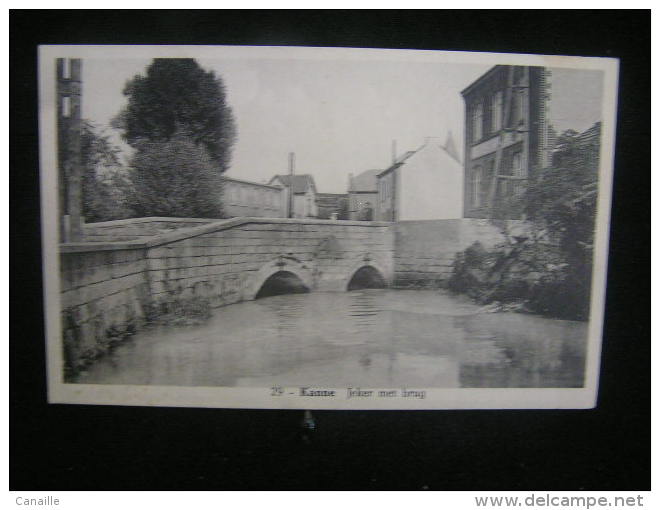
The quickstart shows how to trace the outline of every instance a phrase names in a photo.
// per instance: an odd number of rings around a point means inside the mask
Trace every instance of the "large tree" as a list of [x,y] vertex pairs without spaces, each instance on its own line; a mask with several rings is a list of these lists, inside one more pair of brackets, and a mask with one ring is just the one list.
[[193,58],[156,58],[148,67],[144,76],[138,74],[126,83],[123,93],[128,99],[128,104],[115,119],[114,125],[122,131],[122,136],[128,144],[137,149],[145,142],[165,142],[178,133],[186,132],[195,144],[203,147],[216,166],[219,173],[224,172],[229,166],[231,151],[236,135],[235,123],[231,109],[226,102],[225,89],[222,79],[210,71],[203,70]]
[[81,160],[83,169],[82,188],[82,210],[86,223],[120,219],[129,217],[130,213],[125,204],[125,198],[128,184],[125,172],[119,158],[120,149],[111,142],[110,137],[89,121],[83,121],[81,132]]

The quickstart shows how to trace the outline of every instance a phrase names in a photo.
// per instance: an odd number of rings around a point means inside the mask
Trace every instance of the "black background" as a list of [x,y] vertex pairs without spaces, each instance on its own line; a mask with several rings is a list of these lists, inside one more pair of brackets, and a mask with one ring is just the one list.
[[[649,279],[650,255],[650,11],[175,11],[11,11],[10,16],[11,125],[10,186],[11,195],[10,272],[10,490],[324,489],[539,490],[650,490],[650,376]],[[603,359],[599,403],[597,409],[573,411],[536,411],[314,412],[317,428],[308,442],[301,438],[302,411],[228,410],[64,405],[48,405],[46,395],[39,216],[36,58],[37,44],[236,44],[371,47],[512,52],[618,57],[621,64],[613,207]]]

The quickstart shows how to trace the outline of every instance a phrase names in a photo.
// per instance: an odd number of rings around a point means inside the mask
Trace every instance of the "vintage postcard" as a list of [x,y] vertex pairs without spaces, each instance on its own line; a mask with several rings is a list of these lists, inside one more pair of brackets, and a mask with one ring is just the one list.
[[590,408],[596,405],[605,291],[618,73],[616,59],[510,54],[335,48],[188,46],[82,46],[40,46],[40,144],[49,403],[292,409],[479,409]]

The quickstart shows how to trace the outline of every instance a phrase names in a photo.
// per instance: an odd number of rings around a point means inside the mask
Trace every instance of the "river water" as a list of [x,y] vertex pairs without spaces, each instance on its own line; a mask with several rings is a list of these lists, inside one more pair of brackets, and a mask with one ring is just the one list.
[[338,293],[316,293],[275,296],[216,309],[209,322],[196,326],[158,327],[142,331],[98,361],[77,378],[78,383],[197,386],[241,386],[245,387],[302,386],[383,388],[394,387],[581,387],[583,380],[587,324],[515,313],[486,313],[469,301],[435,291],[413,290],[373,290]]

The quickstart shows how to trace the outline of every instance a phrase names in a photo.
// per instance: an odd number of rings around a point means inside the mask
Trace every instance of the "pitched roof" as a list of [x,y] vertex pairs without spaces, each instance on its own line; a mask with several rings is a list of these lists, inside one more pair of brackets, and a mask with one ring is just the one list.
[[397,168],[402,165],[405,161],[418,152],[423,146],[419,149],[412,151],[407,151],[402,155],[396,158],[394,163],[391,166],[384,170],[379,172],[376,177],[381,177],[388,173],[395,168]]
[[348,192],[377,192],[378,188],[377,175],[382,171],[378,169],[371,169],[361,173],[350,180]]
[[460,157],[456,149],[451,132],[449,132],[447,139],[444,145],[438,143],[434,137],[427,137],[426,143],[416,150],[407,152],[395,159],[395,162],[389,167],[378,174],[377,177],[382,177],[394,169],[404,165],[408,160],[428,147],[433,146],[439,148],[441,152],[453,160],[452,164],[461,164]]
[[248,185],[253,186],[265,187],[266,188],[281,189],[280,187],[269,184],[259,183],[251,181],[225,176],[220,177],[225,181]]
[[314,192],[316,189],[315,184],[312,176],[308,174],[285,175],[280,175],[276,175],[270,180],[269,184],[272,184],[274,180],[278,179],[283,185],[289,187],[293,181],[293,190],[294,194],[299,193],[306,193],[311,188]]

